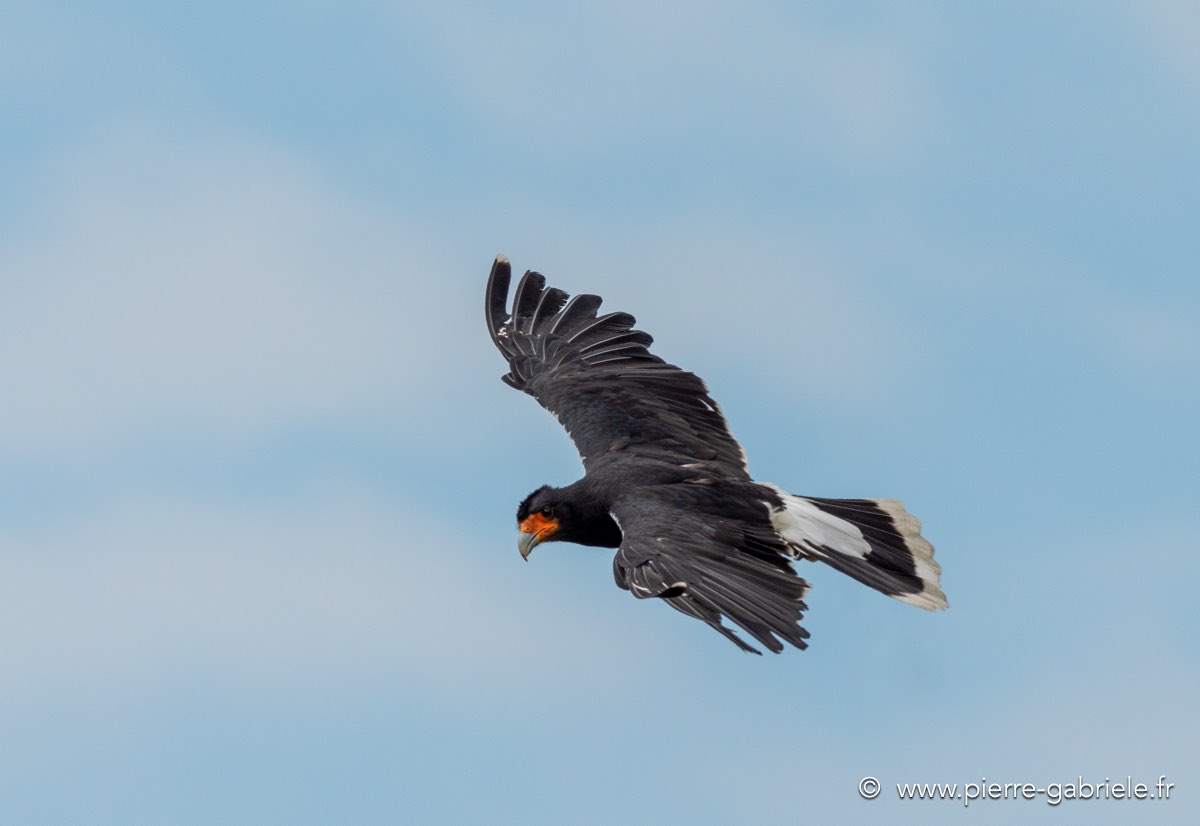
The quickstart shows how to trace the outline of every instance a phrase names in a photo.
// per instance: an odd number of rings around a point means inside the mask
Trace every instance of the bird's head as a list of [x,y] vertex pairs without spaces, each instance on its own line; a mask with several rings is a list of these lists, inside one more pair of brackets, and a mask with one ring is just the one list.
[[517,512],[517,519],[520,532],[518,546],[522,557],[526,559],[536,545],[546,541],[562,540],[569,534],[571,507],[562,500],[562,491],[548,486],[542,486],[527,496],[520,505]]

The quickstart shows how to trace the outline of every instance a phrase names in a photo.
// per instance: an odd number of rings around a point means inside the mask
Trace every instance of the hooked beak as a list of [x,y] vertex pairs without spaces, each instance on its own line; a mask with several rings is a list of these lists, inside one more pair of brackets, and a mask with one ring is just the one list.
[[518,549],[523,559],[527,561],[529,555],[533,549],[540,541],[537,534],[522,531],[519,535],[518,540]]
[[531,515],[519,524],[520,532],[518,539],[518,548],[523,559],[527,560],[534,547],[552,536],[560,528],[556,519],[542,516],[539,512]]

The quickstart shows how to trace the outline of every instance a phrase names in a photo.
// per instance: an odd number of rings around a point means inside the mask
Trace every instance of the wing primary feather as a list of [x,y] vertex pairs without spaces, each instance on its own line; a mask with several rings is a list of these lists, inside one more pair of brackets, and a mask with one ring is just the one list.
[[544,277],[532,269],[516,280],[507,257],[496,257],[489,277],[485,305],[489,334],[509,365],[506,383],[529,394],[563,424],[583,459],[585,468],[616,451],[631,450],[643,440],[628,431],[632,426],[652,435],[652,449],[674,454],[682,461],[714,461],[732,478],[749,480],[743,455],[698,377],[662,360],[648,349],[653,337],[634,328],[635,316],[621,312],[601,314],[601,297],[584,292],[571,298],[566,291],[548,286]]
[[[638,357],[633,356],[628,353],[615,352],[606,354],[601,357],[587,359],[587,364],[596,366],[618,362],[626,362]],[[644,354],[640,356],[640,361],[651,361],[658,358],[648,354]]]
[[551,318],[561,310],[568,298],[568,294],[559,289],[551,287],[543,292],[531,319],[529,333],[536,336],[544,336],[543,328]]
[[722,578],[704,577],[705,587],[712,589],[725,605],[723,613],[765,645],[769,647],[778,646],[778,641],[772,638],[771,633],[775,626],[788,624],[793,620],[768,604],[759,603],[731,582]]
[[573,355],[569,350],[564,350],[563,344],[562,340],[548,335],[542,338],[544,350],[544,358],[547,369],[552,370],[557,369],[565,359]]
[[724,595],[727,600],[754,621],[766,627],[780,625],[785,626],[795,621],[795,616],[773,601],[774,594],[770,592],[763,594],[753,594],[745,583],[740,583],[730,578],[710,573],[701,578],[705,585]]
[[498,255],[493,264],[489,277],[487,290],[486,319],[489,332],[495,345],[503,352],[508,352],[510,349],[500,336],[500,329],[510,319],[506,309],[507,297],[511,276],[511,264],[505,256]]
[[588,336],[604,332],[622,333],[628,330],[636,323],[636,319],[631,314],[619,311],[606,314],[597,318],[590,323],[567,337],[570,343],[582,346],[593,343],[582,339]]
[[603,364],[607,361],[626,359],[624,360],[662,361],[655,355],[648,353],[645,348],[640,345],[630,345],[630,342],[623,345],[618,345],[611,347],[606,347],[583,356],[583,360],[590,364]]
[[518,283],[513,300],[512,323],[515,330],[524,333],[529,333],[528,324],[544,289],[545,279],[541,274],[533,271],[527,271]]
[[617,344],[636,344],[646,348],[653,343],[653,338],[645,332],[637,330],[629,330],[603,339],[598,340],[580,348],[580,352],[585,354],[593,352],[601,348]]
[[562,334],[570,333],[572,326],[581,321],[594,319],[598,310],[602,303],[602,299],[598,296],[590,294],[579,294],[570,299],[558,315],[553,324],[547,332],[547,336],[558,334],[561,328]]

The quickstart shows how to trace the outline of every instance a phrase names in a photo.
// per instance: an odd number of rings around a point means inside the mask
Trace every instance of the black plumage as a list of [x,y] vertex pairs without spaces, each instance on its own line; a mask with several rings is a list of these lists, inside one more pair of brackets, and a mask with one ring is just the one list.
[[635,318],[623,311],[599,315],[601,298],[548,288],[542,275],[528,271],[515,287],[511,314],[506,307],[512,272],[506,258],[498,257],[487,286],[486,321],[493,340],[510,365],[504,382],[531,395],[560,421],[580,451],[585,477],[561,489],[545,486],[528,495],[518,509],[523,556],[544,540],[618,548],[612,567],[617,584],[640,598],[658,597],[685,614],[703,620],[746,651],[754,651],[723,618],[772,651],[781,651],[785,642],[804,649],[808,633],[800,626],[808,584],[791,567],[796,556],[822,559],[886,593],[928,607],[944,606],[930,547],[911,528],[917,522],[891,500],[833,500],[796,497],[750,479],[743,453],[701,379],[649,352],[652,336],[634,328]]

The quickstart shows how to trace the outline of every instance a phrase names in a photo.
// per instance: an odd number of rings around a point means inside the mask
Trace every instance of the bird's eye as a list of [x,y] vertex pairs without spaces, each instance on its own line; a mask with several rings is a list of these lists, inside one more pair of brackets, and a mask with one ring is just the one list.
[[543,517],[548,518],[552,518],[554,515],[554,508],[551,506],[546,506],[540,509],[540,513]]

